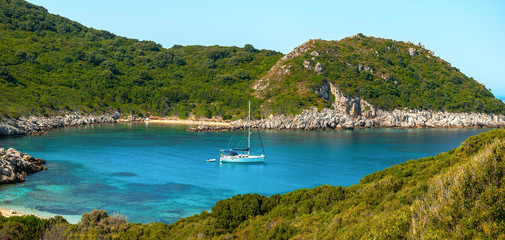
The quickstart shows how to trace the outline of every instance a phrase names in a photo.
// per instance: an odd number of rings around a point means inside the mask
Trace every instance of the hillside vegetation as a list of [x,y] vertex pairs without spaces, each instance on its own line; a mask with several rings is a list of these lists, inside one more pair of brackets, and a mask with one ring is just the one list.
[[[46,9],[20,0],[0,0],[0,106],[0,117],[16,117],[34,115],[57,115],[70,112],[97,113],[120,111],[123,115],[146,115],[187,117],[193,115],[197,117],[243,118],[248,100],[252,100],[254,106],[263,106],[254,110],[254,118],[261,118],[273,114],[298,114],[302,109],[314,106],[320,108],[331,107],[332,97],[323,98],[318,94],[323,83],[327,81],[340,88],[346,96],[357,96],[365,99],[376,107],[389,110],[399,108],[442,110],[458,112],[505,113],[505,105],[493,97],[489,90],[419,45],[385,39],[366,37],[361,34],[338,41],[313,40],[303,46],[309,50],[300,55],[279,61],[284,54],[269,50],[258,50],[248,43],[244,47],[198,46],[187,46],[175,45],[168,49],[152,41],[140,41],[117,36],[110,32],[92,29],[60,16],[48,13]],[[262,79],[269,83],[268,88],[259,91],[252,88]],[[321,72],[315,73],[318,63],[322,66]],[[415,53],[411,54],[408,49],[415,49]]]
[[327,81],[340,89],[345,96],[361,97],[379,109],[389,110],[406,108],[438,111],[443,110],[457,112],[505,113],[505,105],[499,100],[495,98],[491,92],[475,80],[466,76],[447,62],[437,57],[423,46],[410,43],[366,36],[360,34],[337,41],[311,40],[294,50],[294,54],[278,63],[264,78],[256,82],[257,95],[267,100],[272,112],[282,111],[288,113],[297,113],[302,108],[309,106],[326,107],[334,100],[330,98],[323,99],[316,93],[320,91],[323,83]]
[[175,115],[185,119],[191,113],[203,117],[222,116],[229,118],[240,114],[251,97],[248,90],[251,82],[265,74],[268,70],[283,54],[268,50],[259,50],[248,44],[243,47],[197,46],[185,46],[175,45],[169,49],[164,49],[161,45],[151,41],[140,41],[117,36],[109,32],[92,29],[62,17],[50,14],[42,7],[38,7],[21,0],[0,0],[0,88],[3,92],[0,96],[0,117],[14,117],[32,115],[53,115],[70,111],[89,112],[119,111],[123,113],[145,115],[148,111],[157,116]]
[[109,216],[106,212],[98,210],[83,215],[81,221],[75,225],[69,224],[59,217],[46,220],[33,217],[0,217],[0,238],[10,235],[14,239],[36,239],[44,236],[46,240],[64,236],[71,239],[188,239],[202,238],[225,239],[235,238],[244,239],[447,239],[505,239],[505,130],[493,130],[467,139],[462,145],[448,152],[434,156],[406,162],[366,176],[358,184],[347,187],[325,185],[311,189],[302,189],[281,195],[263,196],[256,194],[239,195],[217,202],[211,213],[207,212],[181,219],[170,225],[160,223],[140,224],[128,223],[122,216]]

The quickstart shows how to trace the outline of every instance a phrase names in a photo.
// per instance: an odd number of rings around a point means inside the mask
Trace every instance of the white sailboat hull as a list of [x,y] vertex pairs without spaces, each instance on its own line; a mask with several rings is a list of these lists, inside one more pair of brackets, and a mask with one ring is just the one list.
[[[221,163],[225,162],[230,163],[263,163],[265,160],[265,155],[250,155],[251,141],[251,126],[250,122],[251,105],[249,100],[248,128],[248,141],[247,148],[243,149],[239,149],[221,150],[223,152],[221,156],[220,161]],[[240,152],[247,152],[247,154],[243,153],[237,153]],[[263,146],[262,144],[262,148],[263,150]]]
[[247,155],[239,154],[241,155],[231,156],[222,156],[220,159],[221,162],[234,163],[260,163],[264,162],[265,158],[265,156],[263,155],[255,156]]

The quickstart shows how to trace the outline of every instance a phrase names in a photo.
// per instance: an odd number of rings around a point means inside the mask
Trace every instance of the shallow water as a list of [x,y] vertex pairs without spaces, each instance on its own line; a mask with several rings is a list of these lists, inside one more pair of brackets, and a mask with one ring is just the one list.
[[[164,222],[169,223],[205,210],[210,210],[216,201],[238,194],[257,193],[268,195],[327,184],[348,186],[357,183],[365,175],[411,159],[429,156],[452,149],[471,136],[489,129],[371,129],[328,131],[260,131],[267,156],[265,164],[242,164],[206,162],[208,158],[219,158],[219,149],[235,146],[244,136],[244,132],[202,133],[192,133],[184,131],[184,126],[145,124],[112,124],[102,126],[77,127],[54,130],[45,135],[20,137],[0,138],[0,147],[12,147],[47,161],[48,170],[28,176],[25,183],[0,186],[0,206],[50,215],[62,215],[74,222],[78,221],[80,214],[97,209],[103,209],[109,212],[125,215],[130,222]],[[260,150],[258,141],[254,140],[253,147]]]

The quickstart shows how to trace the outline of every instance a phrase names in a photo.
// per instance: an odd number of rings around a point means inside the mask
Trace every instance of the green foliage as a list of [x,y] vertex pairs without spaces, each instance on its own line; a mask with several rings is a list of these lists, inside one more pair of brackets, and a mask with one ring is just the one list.
[[129,225],[124,217],[117,215],[109,216],[105,211],[101,210],[94,210],[90,213],[86,213],[82,215],[81,220],[78,224],[70,229],[69,238],[77,238],[84,237],[90,239],[98,239],[111,238],[123,233],[129,229],[132,225]]
[[[274,207],[276,203],[270,201],[270,199],[264,196],[260,196],[259,194],[245,194],[244,196],[238,195],[233,197],[229,199],[218,201],[212,209],[212,216],[216,219],[217,223],[217,227],[226,231],[233,230],[246,220],[265,213],[269,211]],[[275,197],[271,199],[275,202]]]
[[0,239],[18,239],[22,240],[29,239],[42,239],[47,229],[50,229],[57,225],[68,224],[61,216],[56,216],[55,218],[47,219],[41,219],[36,217],[32,215],[28,216],[13,216],[8,218],[4,217],[0,214]]
[[221,116],[226,113],[235,115],[245,111],[244,104],[237,108],[237,103],[244,103],[253,98],[247,91],[251,83],[266,73],[269,69],[283,54],[265,50],[257,50],[251,45],[247,45],[243,48],[233,47],[175,46],[167,50],[153,41],[140,41],[117,36],[108,32],[91,29],[59,16],[48,13],[45,9],[20,0],[0,0],[0,88],[3,92],[0,96],[0,105],[9,107],[0,109],[0,117],[13,117],[33,115],[55,115],[61,112],[100,112],[120,110],[126,115],[144,115],[149,111],[155,115],[165,116],[170,115],[186,118],[192,114],[203,117],[214,116]]
[[[329,101],[312,94],[320,89],[325,79],[341,90],[345,96],[361,97],[376,107],[387,110],[400,109],[446,110],[452,112],[471,112],[505,114],[505,105],[493,96],[490,91],[473,79],[466,76],[447,62],[435,56],[430,51],[419,45],[385,39],[357,35],[337,41],[314,40],[308,45],[303,46],[311,48],[306,52],[283,62],[269,79],[269,87],[260,93],[267,101],[268,108],[274,112],[286,112],[295,114],[307,106],[328,106]],[[312,68],[318,63],[322,64],[324,70],[320,74],[316,74],[314,70],[306,67],[307,62]],[[411,56],[408,51],[410,47],[417,50],[418,56]],[[300,103],[292,103],[294,98]],[[286,101],[289,107],[283,108]],[[285,69],[290,70],[287,75]]]
[[500,239],[505,237],[505,204],[503,200],[505,183],[505,140],[502,138],[491,143],[480,149],[478,153],[467,162],[456,166],[453,170],[438,176],[430,180],[427,197],[421,199],[417,199],[413,205],[413,225],[412,235],[416,238],[430,239],[435,238],[480,239]]

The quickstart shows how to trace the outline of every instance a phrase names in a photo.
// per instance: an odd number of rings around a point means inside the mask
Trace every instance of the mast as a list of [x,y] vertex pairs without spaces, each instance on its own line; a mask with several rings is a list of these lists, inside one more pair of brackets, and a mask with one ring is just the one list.
[[251,133],[250,129],[251,127],[250,118],[251,104],[249,100],[249,106],[248,121],[248,157],[250,154],[250,139]]

